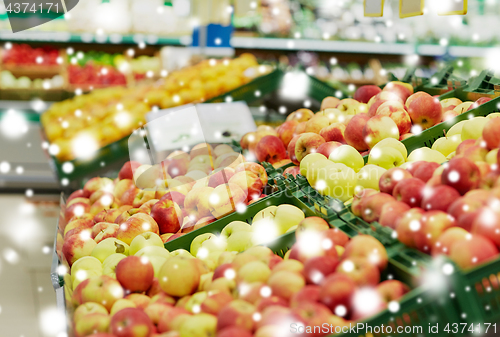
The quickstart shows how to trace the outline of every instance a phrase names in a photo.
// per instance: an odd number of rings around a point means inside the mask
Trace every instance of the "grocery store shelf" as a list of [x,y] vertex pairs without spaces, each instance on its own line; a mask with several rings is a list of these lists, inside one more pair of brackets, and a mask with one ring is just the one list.
[[341,41],[310,40],[300,39],[267,38],[232,37],[231,42],[232,48],[255,49],[292,50],[301,50],[320,51],[335,52],[356,53],[379,54],[386,54],[407,55],[416,53],[414,44],[396,43],[383,43],[363,42]]
[[498,52],[498,48],[481,47],[459,46],[451,46],[453,47],[449,47],[449,53],[451,56],[458,57],[485,57],[490,53],[495,51]]
[[427,56],[439,56],[443,55],[447,53],[447,48],[444,46],[439,45],[435,45],[423,44],[424,45],[419,45],[417,48],[417,53],[418,55]]
[[150,45],[189,45],[191,42],[191,36],[169,37],[161,37],[150,34],[134,34],[130,35],[112,34],[73,33],[63,32],[36,32],[36,31],[13,33],[9,31],[0,31],[0,41],[44,42],[75,43],[84,43],[137,44],[143,42]]

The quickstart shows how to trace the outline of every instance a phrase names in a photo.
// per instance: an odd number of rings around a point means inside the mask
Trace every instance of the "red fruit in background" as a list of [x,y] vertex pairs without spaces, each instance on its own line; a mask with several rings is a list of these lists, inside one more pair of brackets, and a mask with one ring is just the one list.
[[394,201],[385,204],[382,209],[381,215],[378,222],[383,226],[385,226],[394,229],[396,228],[397,221],[404,215],[406,211],[410,210],[410,206],[403,202],[398,201]]
[[343,274],[349,276],[359,287],[366,286],[373,286],[377,285],[380,281],[380,272],[376,265],[370,262],[367,258],[355,257],[346,257],[338,266],[336,270],[337,274]]
[[254,336],[248,331],[239,327],[231,326],[232,327],[228,327],[221,330],[217,333],[217,337],[250,337]]
[[466,193],[470,190],[475,189],[479,186],[481,175],[477,165],[466,157],[455,157],[450,160],[443,171],[441,177],[442,184],[452,187],[462,195]]
[[412,174],[408,171],[399,167],[395,167],[390,169],[383,173],[379,181],[379,186],[380,192],[387,193],[393,195],[394,188],[399,181],[406,179],[412,178]]
[[[215,268],[212,278],[212,280],[216,280],[218,278],[222,277],[226,277],[226,272],[227,270],[231,270],[234,271],[234,265],[231,263],[224,263],[226,264],[222,264]],[[230,271],[229,273],[233,274],[231,273],[234,273]]]
[[478,107],[483,104],[488,102],[492,100],[491,98],[487,97],[481,97],[473,104],[466,110],[469,111]]
[[368,197],[362,201],[361,208],[361,216],[365,221],[370,222],[378,221],[380,217],[384,204],[388,202],[395,201],[394,197],[386,193],[379,193]]
[[408,113],[414,125],[418,125],[424,130],[429,128],[441,122],[442,118],[442,107],[438,99],[434,98],[428,94],[424,92],[417,92],[409,97],[406,101],[406,105]]
[[491,118],[485,126],[483,130],[482,136],[487,145],[489,149],[494,149],[500,147],[500,118],[496,117],[497,118]]
[[283,173],[283,176],[286,176],[286,174],[292,174],[295,179],[297,175],[300,174],[300,167],[298,166],[293,166],[285,169]]
[[288,308],[288,301],[280,297],[276,296],[272,296],[270,297],[262,298],[256,302],[256,310],[259,312],[263,312],[267,307],[274,306],[280,306]]
[[321,286],[315,285],[307,285],[293,295],[290,300],[290,307],[296,307],[300,302],[309,301],[315,302],[319,301],[320,287]]
[[414,172],[413,177],[422,180],[423,182],[427,182],[431,179],[433,175],[435,170],[439,167],[440,167],[440,164],[433,162],[424,162],[416,168]]
[[320,145],[317,150],[317,153],[323,154],[326,158],[329,158],[330,154],[338,147],[342,145],[342,143],[335,141],[326,141],[326,142]]
[[335,314],[342,310],[338,306],[342,306],[349,314],[352,298],[357,287],[352,279],[345,275],[336,273],[329,276],[321,286],[319,295],[320,301],[330,309]]
[[442,211],[430,211],[423,214],[420,223],[420,229],[414,232],[414,237],[416,248],[423,252],[429,253],[441,234],[449,228],[453,227],[457,224],[454,218],[448,214]]
[[478,213],[478,210],[485,205],[485,201],[478,199],[462,197],[453,202],[448,209],[448,213],[456,219],[458,226],[468,231],[470,231],[472,227],[472,224]]
[[282,141],[278,137],[271,135],[267,135],[260,140],[256,147],[255,152],[256,157],[259,162],[268,162],[272,164],[287,158],[286,150],[284,145]]
[[347,234],[343,232],[337,228],[331,228],[329,229],[321,232],[321,235],[326,239],[330,239],[333,241],[334,245],[342,246],[343,247],[348,243],[350,239],[347,235]]
[[376,239],[368,235],[360,234],[351,239],[345,248],[344,255],[343,253],[342,258],[354,258],[358,257],[367,259],[371,263],[375,265],[382,271],[387,267],[388,261],[388,257],[387,252],[384,246]]
[[363,134],[363,130],[370,117],[367,113],[359,113],[354,116],[348,123],[345,130],[344,137],[348,145],[352,146],[359,151],[365,151],[369,148],[364,139]]
[[326,256],[318,256],[307,260],[304,265],[304,269],[303,273],[306,279],[309,284],[321,284],[330,274],[334,273],[339,263],[338,257]]
[[497,210],[495,210],[489,207],[484,207],[479,209],[475,218],[472,224],[471,233],[481,235],[488,238],[500,248],[500,215]]
[[416,247],[415,238],[415,232],[421,228],[421,223],[424,212],[421,208],[412,208],[399,218],[396,224],[396,229],[398,240],[409,247],[413,248]]
[[453,202],[460,198],[460,195],[457,190],[449,186],[445,185],[439,185],[435,187],[429,187],[424,189],[421,207],[426,211],[435,210],[440,210],[446,213],[448,209]]
[[376,288],[377,292],[381,295],[382,299],[387,303],[398,300],[407,293],[409,292],[410,288],[405,284],[400,281],[396,280],[387,280],[380,283]]
[[394,198],[398,201],[404,202],[411,207],[419,207],[422,201],[425,184],[422,180],[415,178],[409,178],[398,182],[394,188],[393,193]]
[[457,227],[453,227],[446,230],[439,236],[434,245],[431,251],[431,256],[435,257],[439,255],[449,255],[451,247],[456,241],[462,240],[467,238],[470,234],[469,232],[462,228]]
[[148,290],[153,283],[154,271],[152,264],[146,257],[128,256],[119,262],[116,267],[116,278],[123,287],[133,292],[143,292]]
[[151,336],[153,329],[153,325],[148,315],[142,310],[135,308],[126,308],[121,310],[116,313],[111,317],[110,330],[113,335],[117,337],[147,337]]
[[474,139],[469,139],[462,141],[458,146],[456,150],[456,155],[459,155],[465,153],[466,150],[473,146],[475,146],[476,140]]
[[71,200],[77,198],[87,198],[91,195],[90,194],[89,192],[82,189],[79,189],[70,194],[71,195],[67,198],[66,203],[67,203]]
[[413,177],[413,175],[420,165],[421,165],[427,162],[424,161],[417,161],[413,162],[410,162],[406,169],[406,170],[411,173]]
[[122,167],[119,172],[118,177],[120,180],[125,179],[129,179],[133,180],[133,175],[135,170],[142,165],[138,162],[134,161],[127,161]]
[[468,269],[482,264],[497,257],[499,252],[497,248],[490,239],[480,235],[471,235],[464,239],[455,242],[450,249],[450,257],[457,265],[463,269]]
[[356,90],[356,91],[354,95],[354,99],[361,103],[368,103],[371,98],[376,95],[380,93],[382,90],[381,88],[375,85],[365,85],[360,87]]

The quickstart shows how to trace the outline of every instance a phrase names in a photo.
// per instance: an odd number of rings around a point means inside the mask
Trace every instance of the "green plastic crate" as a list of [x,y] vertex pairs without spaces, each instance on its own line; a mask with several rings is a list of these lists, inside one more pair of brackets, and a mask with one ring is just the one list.
[[[452,321],[457,321],[457,314],[448,296],[434,296],[424,289],[416,288],[403,297],[400,302],[400,309],[394,313],[386,310],[366,320],[365,324],[376,327],[391,325],[395,330],[397,326],[405,327],[410,326],[422,326],[423,332],[431,324],[442,323]],[[259,211],[271,205],[292,204],[302,209],[307,216],[321,215],[315,212],[314,199],[300,190],[290,194],[283,191],[269,197],[250,206],[244,214],[233,214],[195,231],[165,244],[165,248],[171,251],[177,249],[184,249],[189,250],[192,240],[197,236],[203,233],[219,233],[229,222],[237,220],[251,223],[251,218]],[[415,278],[420,274],[420,269],[410,261],[401,256],[399,250],[389,247],[388,251],[389,259],[389,265],[383,276],[386,280],[394,278],[413,286],[417,286],[419,281]],[[295,242],[295,233],[291,232],[266,245],[279,255],[283,256]],[[343,230],[345,224],[342,219],[334,217],[327,219],[331,227],[336,227]],[[338,335],[347,337],[372,336],[371,334],[357,333],[346,333]],[[398,336],[409,336],[416,337],[421,335],[413,332],[398,334]],[[346,232],[351,238],[359,233],[355,231]],[[392,334],[383,334],[387,337]]]
[[313,76],[309,76],[309,84],[308,91],[307,95],[312,98],[321,103],[323,99],[329,96],[336,97],[340,99],[348,98],[349,96],[348,91],[345,85],[339,85],[338,87],[334,87],[328,84]]

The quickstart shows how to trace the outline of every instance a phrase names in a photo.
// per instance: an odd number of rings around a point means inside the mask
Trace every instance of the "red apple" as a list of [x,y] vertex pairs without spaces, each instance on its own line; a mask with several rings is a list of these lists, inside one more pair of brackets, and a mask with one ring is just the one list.
[[412,123],[409,115],[405,109],[402,103],[395,101],[387,101],[378,107],[377,111],[375,116],[385,116],[390,118],[394,121],[398,128],[399,135],[403,135],[409,133],[411,130]]
[[439,185],[434,187],[428,187],[424,189],[421,207],[425,210],[440,210],[446,212],[451,204],[461,197],[457,190],[449,186],[445,185]]
[[378,194],[370,196],[365,199],[363,199],[361,207],[361,216],[365,221],[370,222],[378,221],[382,212],[382,208],[386,203],[390,202],[395,201],[394,197],[392,195],[385,193],[378,193]]
[[499,252],[497,248],[490,239],[476,234],[468,236],[464,239],[455,242],[451,247],[449,256],[457,265],[463,269],[469,269],[480,265],[483,263],[498,257]]
[[363,113],[359,113],[352,118],[348,123],[344,135],[345,139],[348,145],[350,145],[359,151],[363,151],[368,150],[368,146],[365,141],[363,134],[363,130],[370,117],[368,114]]
[[416,247],[415,238],[415,232],[421,229],[421,221],[424,211],[420,208],[412,208],[397,220],[396,225],[396,229],[398,240],[409,247],[414,248]]
[[319,295],[320,301],[330,309],[335,314],[339,316],[340,312],[345,312],[347,317],[350,310],[352,298],[357,288],[357,286],[351,278],[342,274],[335,273],[329,276],[321,286]]
[[104,275],[88,278],[82,282],[74,289],[72,297],[72,302],[77,305],[92,302],[98,303],[104,306],[109,312],[116,301],[124,297],[124,291],[119,282],[110,276]]
[[268,181],[268,176],[266,171],[264,167],[261,165],[257,163],[247,162],[238,165],[235,169],[235,173],[237,173],[243,171],[247,171],[251,172],[255,174],[261,179],[263,187],[264,186],[266,186]]
[[422,180],[415,178],[407,178],[409,179],[404,179],[397,183],[393,191],[393,195],[396,200],[403,202],[407,204],[411,207],[418,207],[422,202],[423,196],[423,192],[425,188],[425,184]]
[[387,251],[383,245],[376,239],[368,235],[358,235],[349,241],[345,247],[345,251],[342,257],[344,258],[354,258],[358,257],[367,259],[371,263],[378,267],[381,272],[386,268],[388,261]]
[[434,257],[440,255],[449,255],[451,247],[455,242],[465,239],[469,235],[469,232],[462,228],[456,227],[452,227],[444,231],[438,238],[432,248],[431,255]]
[[446,231],[447,229],[455,226],[456,222],[454,218],[448,214],[444,212],[440,211],[430,211],[423,214],[420,222],[421,228],[415,232],[415,237],[414,237],[416,248],[425,253],[430,253],[434,245],[442,233]]
[[298,166],[287,167],[283,172],[283,176],[286,177],[287,174],[291,174],[295,179],[296,177],[296,176],[300,174],[300,167]]
[[231,178],[235,174],[235,170],[233,168],[229,167],[223,167],[225,168],[215,170],[209,177],[208,182],[208,186],[214,188],[222,184],[224,184],[228,183]]
[[129,219],[120,225],[119,231],[116,238],[130,245],[133,239],[138,235],[145,232],[151,232],[155,233],[159,235],[159,229],[157,224],[155,220],[150,216],[146,214],[142,213],[137,213],[132,215]]
[[339,263],[338,257],[326,256],[318,256],[307,260],[304,265],[304,273],[306,280],[309,284],[321,284],[330,274],[334,273]]
[[[271,297],[266,297],[261,299],[257,301],[255,305],[258,312],[262,312],[267,308],[273,306],[280,306],[288,308],[289,304],[286,300],[277,296],[269,296]],[[303,289],[307,287],[307,286],[303,288]]]
[[153,330],[153,326],[147,314],[143,311],[139,309],[135,308],[126,308],[119,311],[111,317],[110,330],[115,337],[147,337],[151,336]]
[[488,238],[500,248],[500,215],[497,210],[489,207],[484,207],[480,209],[479,208],[478,213],[473,222],[471,230],[471,233],[481,235]]
[[182,213],[181,209],[177,203],[173,201],[168,199],[164,199],[163,201],[159,201],[152,206],[151,212],[151,216],[156,222],[158,226],[160,234],[171,233],[175,233],[179,231],[182,219]]
[[337,266],[336,271],[339,274],[343,274],[349,277],[360,287],[365,286],[373,286],[377,285],[380,281],[380,272],[376,265],[370,262],[367,258],[355,257],[349,257],[345,259]]
[[496,117],[498,118],[491,118],[485,126],[483,130],[482,136],[484,139],[489,149],[494,149],[500,147],[500,118]]
[[178,307],[174,307],[169,310],[166,310],[160,318],[158,325],[158,332],[162,333],[174,330],[179,329],[181,324],[188,318],[191,316],[191,313],[186,310],[186,309]]
[[312,217],[308,217],[302,220],[299,224],[295,232],[295,235],[297,239],[300,237],[303,232],[308,231],[325,231],[331,228],[330,227],[328,223],[328,222],[323,219],[319,217],[314,216]]
[[298,163],[307,155],[311,153],[316,153],[318,148],[326,141],[321,136],[315,133],[307,132],[300,135],[296,142],[295,147],[295,156]]
[[235,326],[231,326],[221,330],[217,333],[217,337],[253,337],[252,333],[244,329]]
[[383,173],[379,181],[379,186],[380,192],[387,193],[393,195],[394,188],[399,181],[406,179],[412,178],[412,176],[407,170],[397,167],[395,167],[390,169]]
[[228,304],[234,300],[232,296],[225,292],[216,292],[209,295],[202,303],[200,307],[202,312],[214,315],[218,315],[222,308],[223,308]]
[[413,124],[419,125],[424,130],[429,128],[441,122],[442,118],[442,108],[439,100],[424,92],[417,92],[409,97],[406,102],[406,106],[411,119]]
[[132,292],[145,292],[151,287],[154,275],[154,270],[151,263],[147,257],[129,256],[119,262],[116,267],[116,278],[121,283],[124,288],[129,290]]
[[396,229],[396,225],[398,221],[411,207],[405,203],[400,201],[395,201],[387,203],[383,206],[380,217],[378,221],[381,225],[394,229]]
[[278,136],[283,143],[286,148],[295,134],[295,130],[299,122],[295,120],[290,120],[292,121],[286,121],[277,128],[277,130]]
[[91,237],[91,231],[89,230],[87,231],[83,231],[78,234],[73,235],[65,239],[62,249],[62,253],[70,266],[80,258],[86,256],[90,256],[94,248],[97,244]]
[[[317,325],[321,326],[322,323],[326,322],[331,315],[331,311],[324,304],[312,302],[302,302],[296,307],[292,309],[292,312],[303,320],[308,326],[312,326]],[[313,332],[312,334],[307,334],[310,336],[323,336],[325,335]],[[314,324],[313,322],[316,322],[320,324]]]
[[89,192],[82,189],[79,189],[70,194],[66,201],[66,203],[67,203],[73,199],[78,198],[87,198],[90,196]]
[[119,172],[118,177],[120,180],[124,179],[128,179],[133,180],[134,173],[137,168],[142,165],[138,162],[134,161],[127,161],[122,167]]
[[234,326],[244,329],[250,332],[254,330],[255,324],[253,317],[254,312],[256,307],[247,302],[242,300],[234,300],[221,309],[218,314],[217,319],[217,330],[219,331],[227,327]]
[[321,105],[320,110],[323,110],[331,108],[336,108],[341,100],[336,97],[328,96],[323,99]]
[[278,137],[271,135],[269,135],[262,138],[257,145],[255,151],[255,156],[259,162],[268,162],[272,164],[287,158],[286,149],[282,141]]
[[390,82],[384,87],[383,91],[387,91],[396,94],[404,103],[413,93],[413,89],[410,85],[397,81],[392,81],[394,82]]
[[450,186],[457,190],[461,194],[463,195],[470,190],[475,189],[479,186],[480,178],[480,171],[476,164],[467,158],[465,157],[456,157],[451,159],[445,167],[444,171],[442,172],[441,179],[442,184]]
[[383,91],[378,94],[372,97],[368,103],[368,115],[371,117],[375,116],[377,110],[378,110],[379,106],[388,101],[397,101],[401,103],[405,102],[396,94],[392,92],[388,91]]
[[344,137],[346,126],[342,123],[333,123],[328,126],[325,127],[320,130],[319,135],[323,137],[326,142],[330,142],[332,141],[339,142],[345,144],[346,142]]
[[365,198],[367,198],[372,195],[376,194],[380,193],[379,192],[373,189],[366,188],[368,189],[364,189],[360,192],[355,194],[353,198],[353,202],[351,204],[351,210],[353,214],[359,217],[361,216],[362,210],[362,203]]
[[378,94],[383,90],[378,87],[379,86],[373,85],[366,85],[359,87],[356,91],[354,95],[354,99],[361,103],[368,103],[372,97],[376,96]]
[[326,142],[319,146],[317,150],[317,153],[323,154],[326,158],[329,158],[330,154],[338,147],[342,145],[343,144],[336,141],[326,141]]
[[320,298],[319,299],[320,291],[320,286],[316,285],[307,285],[304,287],[292,296],[290,300],[290,307],[294,308],[294,307],[298,307],[299,303],[307,301],[318,302]]
[[410,288],[405,284],[400,281],[396,280],[387,280],[380,283],[376,288],[377,292],[381,295],[383,301],[387,304],[391,302],[400,300],[404,295],[410,291]]
[[247,196],[248,201],[256,199],[261,195],[263,187],[262,182],[258,176],[254,173],[249,171],[240,171],[233,176],[229,181],[229,183],[238,185],[243,191]]

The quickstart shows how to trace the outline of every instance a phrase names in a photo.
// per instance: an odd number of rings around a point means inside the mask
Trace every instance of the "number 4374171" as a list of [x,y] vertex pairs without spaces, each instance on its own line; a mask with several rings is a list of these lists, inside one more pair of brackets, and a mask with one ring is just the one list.
[[59,3],[42,3],[38,4],[32,3],[9,3],[6,9],[6,13],[43,13],[45,9],[47,13],[54,12],[59,13]]
[[485,334],[489,332],[497,333],[497,324],[486,323],[480,324],[473,325],[475,324],[459,323],[448,323],[444,329],[445,332],[454,334],[461,333],[465,333],[469,332],[473,334]]

